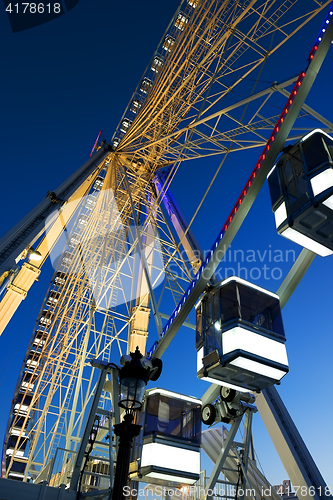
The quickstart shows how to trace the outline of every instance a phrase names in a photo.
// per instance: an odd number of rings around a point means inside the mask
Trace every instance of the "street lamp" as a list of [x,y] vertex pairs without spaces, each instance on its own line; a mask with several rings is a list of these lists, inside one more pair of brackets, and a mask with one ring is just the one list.
[[120,395],[119,406],[125,410],[125,415],[122,423],[114,425],[114,434],[119,437],[119,446],[118,450],[116,471],[112,496],[112,500],[123,500],[123,489],[127,482],[130,462],[130,454],[134,437],[138,436],[142,426],[133,423],[134,415],[134,411],[141,410],[146,385],[150,377],[150,369],[145,367],[141,361],[142,355],[137,347],[134,353],[130,353],[131,360],[126,362],[119,372],[120,386]]
[[140,411],[142,407],[142,403],[146,385],[150,377],[150,370],[144,367],[141,361],[142,355],[137,347],[134,353],[130,353],[131,361],[129,362],[125,362],[125,365],[121,368],[119,373],[120,387],[120,397],[119,406],[126,411],[125,419],[128,414],[133,418],[127,417],[127,421],[132,421],[134,416],[133,411],[138,410]]

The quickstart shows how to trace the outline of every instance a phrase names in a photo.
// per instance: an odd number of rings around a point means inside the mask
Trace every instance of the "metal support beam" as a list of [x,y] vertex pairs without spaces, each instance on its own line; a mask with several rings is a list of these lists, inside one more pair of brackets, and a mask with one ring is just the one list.
[[316,500],[332,498],[331,494],[326,494],[326,484],[322,476],[299,433],[293,421],[283,403],[275,387],[271,387],[266,389],[256,397],[256,404],[274,445],[279,455],[285,469],[293,485],[302,488],[302,499],[307,500]]
[[[247,473],[247,468],[242,461],[242,458],[239,453],[236,447],[234,447],[234,451],[240,465],[244,478],[241,490],[244,492],[241,496],[239,496],[240,499],[247,498],[251,497],[254,500],[256,500],[256,498],[252,493],[252,486]],[[246,482],[249,486],[249,489],[250,495],[246,490]],[[245,496],[245,491],[246,491],[246,495]]]
[[[82,466],[83,461],[91,432],[94,420],[97,412],[100,399],[101,395],[104,385],[107,373],[114,371],[108,364],[103,364],[103,366],[98,366],[101,370],[95,391],[94,397],[90,408],[89,413],[76,458],[74,466],[71,480],[69,489],[76,491],[79,483]],[[110,440],[112,440],[112,436],[110,436]],[[102,363],[98,361],[99,364]]]
[[251,485],[249,481],[247,476],[248,460],[250,448],[252,432],[252,424],[253,412],[250,410],[246,410],[245,417],[244,432],[243,441],[244,447],[243,466],[242,464],[243,471],[245,478],[243,484],[243,490],[245,490],[246,482],[247,481],[249,486],[251,487]]
[[170,191],[170,188],[166,189],[167,176],[160,172],[156,172],[156,176],[153,181],[158,195],[160,196],[169,215],[171,221],[178,235],[179,239],[185,250],[187,256],[191,264],[194,273],[195,275],[204,259],[204,255],[191,229],[189,229],[185,218],[179,208]]
[[[152,285],[147,260],[144,251],[141,238],[141,232],[137,224],[134,223],[136,236],[132,239],[137,241],[141,260],[148,288],[154,316],[157,330],[159,337],[161,337],[162,333],[162,323],[161,318],[158,311],[157,303],[154,291]],[[128,180],[126,169],[124,167],[125,178],[125,182],[129,197],[134,222],[136,221],[134,205]]]
[[315,258],[316,254],[307,249],[303,249],[286,277],[280,286],[277,292],[276,292],[280,299],[280,305],[281,309],[285,306],[287,302],[305,274],[310,265]]
[[210,386],[201,398],[202,404],[203,408],[206,404],[210,404],[218,398],[220,394],[221,386],[216,384],[211,384]]
[[71,413],[68,425],[66,436],[66,441],[65,448],[69,449],[71,448],[71,444],[75,418],[77,410],[77,406],[81,390],[82,379],[84,367],[86,363],[87,349],[91,331],[92,324],[96,308],[94,301],[93,299],[90,306],[88,323],[82,340],[83,342],[83,348],[82,355],[80,360],[78,373],[77,376],[77,381],[71,406]]
[[[319,121],[323,124],[327,126],[330,130],[333,130],[333,124],[332,122],[328,120],[319,113],[314,110],[309,106],[307,104],[303,104],[302,109],[308,113]],[[289,92],[280,86],[277,89],[281,94],[287,97],[289,96]]]
[[[187,321],[186,320],[183,324],[183,326],[188,328],[192,330],[196,330],[196,325]],[[168,320],[170,317],[170,316],[164,313],[160,312],[159,313],[161,318]]]
[[0,277],[6,271],[12,268],[15,262],[15,258],[17,258],[27,246],[32,245],[34,240],[40,236],[45,230],[45,223],[47,219],[55,210],[58,204],[60,206],[69,199],[78,188],[98,167],[111,152],[101,148],[95,155],[86,162],[72,175],[54,191],[50,193],[32,210],[18,223],[0,239]]
[[[242,417],[237,417],[234,421],[228,433],[228,437],[223,444],[218,460],[216,462],[213,470],[206,485],[206,492],[214,489],[217,480],[225,462],[227,458],[240,424]],[[214,496],[207,493],[206,500],[209,500]]]

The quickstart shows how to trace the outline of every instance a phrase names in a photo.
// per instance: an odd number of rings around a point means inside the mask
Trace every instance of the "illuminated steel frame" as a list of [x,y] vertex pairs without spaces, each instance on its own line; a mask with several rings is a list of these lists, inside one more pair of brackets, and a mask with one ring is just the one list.
[[[68,303],[67,289],[51,319],[71,321],[77,325],[65,341],[61,330],[53,337],[53,345],[58,345],[60,350],[44,347],[44,366],[54,366],[55,370],[39,377],[36,387],[44,384],[45,392],[34,389],[33,403],[26,410],[25,419],[32,418],[34,425],[30,437],[30,452],[25,474],[43,472],[65,433],[66,448],[76,448],[95,383],[93,369],[86,371],[85,356],[104,356],[109,359],[131,349],[139,339],[144,351],[148,328],[149,312],[153,312],[158,340],[149,351],[149,358],[161,356],[187,317],[197,299],[213,276],[221,258],[233,239],[252,205],[286,139],[294,140],[305,134],[306,126],[294,124],[310,115],[325,125],[327,132],[333,132],[333,125],[304,103],[332,39],[331,9],[309,55],[309,65],[297,78],[262,89],[238,102],[231,99],[233,88],[241,88],[245,78],[253,71],[262,67],[267,58],[317,14],[329,6],[330,1],[319,6],[315,1],[307,12],[300,0],[284,0],[277,9],[273,1],[246,0],[242,2],[216,1],[209,2],[184,1],[179,7],[122,118],[110,146],[104,141],[93,147],[98,150],[69,186],[61,187],[1,240],[0,273],[6,289],[0,308],[5,313],[2,330],[30,288],[49,252],[49,246],[42,240],[44,225],[53,208],[51,204],[79,200],[88,194],[104,170],[108,187],[101,192],[114,191],[125,237],[114,234],[106,241],[98,240],[94,248],[95,227],[102,223],[104,215],[111,216],[108,199],[102,196],[83,228],[91,269],[103,263],[103,258],[118,245],[124,261],[138,248],[142,277],[140,290],[133,295],[138,299],[126,313],[96,311],[96,304],[91,296],[82,300],[82,291],[89,291],[89,268],[80,273],[74,266],[71,270],[73,308],[69,316],[64,312]],[[243,190],[207,256],[200,266],[190,264],[180,252],[180,244],[185,241],[194,253],[201,251],[188,239],[188,229],[172,228],[162,207],[163,191],[167,190],[180,165],[190,159],[222,154],[221,168],[228,153],[260,146],[263,150]],[[146,258],[145,250],[157,230],[161,241],[163,264],[155,276],[166,274],[166,289],[177,304],[171,316],[159,311],[163,294],[157,300],[151,280],[154,264]],[[303,251],[278,291],[283,307],[314,257],[311,252]],[[280,429],[283,404],[277,409],[271,401],[279,399],[273,388],[258,397],[259,411],[266,411],[266,421],[272,421],[272,414]],[[31,246],[36,244],[43,257],[42,263],[37,267],[29,261],[19,269],[12,264],[28,242]],[[263,108],[279,94],[288,95],[287,102],[278,116],[263,117]],[[54,233],[51,240],[55,242],[68,221],[74,216],[74,208],[64,223],[62,209],[49,231]],[[113,269],[112,287],[115,295],[123,292],[120,269]],[[156,170],[165,169],[163,190],[158,192],[153,187]],[[97,273],[92,280],[101,295],[110,284]],[[294,484],[313,485],[304,472],[295,477],[287,470]],[[78,246],[72,256],[73,266],[80,264],[81,254]],[[217,392],[213,386],[202,398],[205,405]],[[46,431],[46,418],[49,413],[54,415],[54,426]],[[244,114],[253,105],[251,116],[238,120],[239,110]],[[141,215],[145,219],[143,236],[137,229]],[[273,31],[278,35],[274,47],[267,45]],[[132,226],[136,227],[130,246],[127,238]],[[75,360],[74,364],[65,362],[69,353]],[[45,400],[38,409],[35,402],[44,396]],[[306,468],[313,467],[310,457],[306,457]],[[297,429],[290,436],[288,447],[297,434]],[[13,409],[9,423],[8,436],[12,428]],[[37,228],[33,221],[38,219],[43,221]],[[172,268],[174,264],[181,272],[177,275]],[[183,227],[177,214],[177,227]],[[293,84],[291,93],[285,88]],[[106,395],[103,404],[109,405]],[[163,327],[161,319],[168,319]],[[123,122],[128,124],[124,132]]]

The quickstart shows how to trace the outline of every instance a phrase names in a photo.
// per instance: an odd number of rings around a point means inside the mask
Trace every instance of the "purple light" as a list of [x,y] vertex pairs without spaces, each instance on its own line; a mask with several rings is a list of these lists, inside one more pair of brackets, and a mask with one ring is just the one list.
[[98,141],[100,136],[102,132],[103,131],[100,131],[97,137],[93,147],[91,151],[90,156],[91,157]]

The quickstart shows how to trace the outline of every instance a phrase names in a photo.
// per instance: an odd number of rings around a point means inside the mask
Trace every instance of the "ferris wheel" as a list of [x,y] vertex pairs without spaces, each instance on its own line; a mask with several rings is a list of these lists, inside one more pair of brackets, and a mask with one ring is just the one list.
[[[9,418],[4,451],[6,477],[41,480],[47,476],[58,450],[64,449],[64,462],[77,451],[97,383],[99,368],[88,362],[93,359],[114,363],[137,347],[150,359],[161,358],[182,324],[193,330],[189,314],[207,286],[216,283],[214,273],[251,207],[286,140],[294,143],[304,136],[309,116],[329,133],[333,131],[332,124],[303,103],[329,47],[330,12],[309,56],[309,66],[299,75],[279,83],[263,84],[262,77],[270,60],[277,62],[280,48],[318,14],[327,12],[330,2],[281,1],[247,0],[233,2],[184,0],[171,20],[110,141],[99,138],[90,159],[1,240],[2,312],[2,331],[40,273],[46,258],[50,256],[55,271],[41,308],[16,387]],[[229,155],[259,146],[263,151],[235,205],[208,253],[203,252],[192,230],[193,218],[188,224],[172,192],[172,182],[181,168],[190,169],[191,160],[219,156],[221,160],[211,185]],[[315,255],[309,250],[304,250],[278,292],[283,307]],[[110,392],[103,388],[99,408],[106,411],[115,405]],[[215,386],[204,397],[207,403],[216,393]],[[208,190],[198,204],[198,210],[208,194]]]

